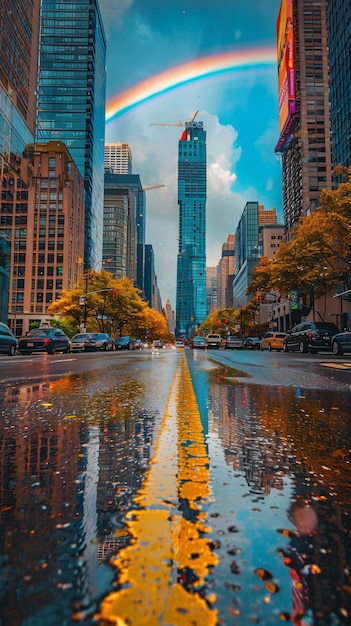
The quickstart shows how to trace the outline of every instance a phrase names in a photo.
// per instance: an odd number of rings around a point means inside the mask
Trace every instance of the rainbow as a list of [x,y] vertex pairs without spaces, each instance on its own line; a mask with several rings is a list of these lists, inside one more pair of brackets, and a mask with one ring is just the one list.
[[106,119],[107,123],[142,103],[166,92],[196,80],[234,70],[247,70],[277,66],[277,56],[276,47],[270,47],[228,52],[204,57],[172,68],[153,76],[114,96],[108,100],[106,110]]

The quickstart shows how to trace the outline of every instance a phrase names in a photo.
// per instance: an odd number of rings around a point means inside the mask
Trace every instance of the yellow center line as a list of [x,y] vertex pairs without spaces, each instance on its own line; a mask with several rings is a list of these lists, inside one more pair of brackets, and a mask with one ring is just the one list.
[[118,552],[113,562],[119,571],[119,590],[110,594],[102,603],[99,618],[104,625],[127,626],[143,625],[196,626],[211,626],[217,624],[217,611],[210,607],[216,599],[212,595],[205,599],[200,591],[210,567],[216,566],[217,556],[211,551],[206,526],[206,513],[202,510],[210,495],[208,460],[198,406],[185,355],[183,354],[174,376],[156,443],[154,455],[146,475],[143,487],[134,501],[138,507],[128,513],[126,520],[127,529],[132,538],[129,545]]
[[329,367],[335,369],[346,370],[351,369],[351,363],[349,362],[342,362],[344,363],[338,362],[321,362],[320,365],[324,367]]

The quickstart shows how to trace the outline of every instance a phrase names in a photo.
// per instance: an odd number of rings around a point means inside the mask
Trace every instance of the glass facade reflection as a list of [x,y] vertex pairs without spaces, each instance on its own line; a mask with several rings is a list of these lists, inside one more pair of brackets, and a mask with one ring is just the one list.
[[206,132],[203,127],[203,122],[188,122],[179,142],[178,157],[178,193],[179,215],[179,242],[177,266],[176,323],[176,336],[188,338],[194,334],[197,328],[206,317]]
[[351,167],[350,121],[351,117],[351,97],[350,93],[351,73],[351,64],[345,60],[350,58],[351,14],[351,5],[349,0],[329,0],[327,9],[329,41],[329,80],[331,108],[332,150],[333,165],[342,164]]
[[258,216],[259,208],[258,202],[247,202],[241,217],[235,233],[235,260],[234,271],[233,294],[233,307],[240,307],[245,306],[250,298],[246,293],[246,289],[251,281],[253,268],[256,266],[260,258],[260,251],[258,243],[259,229],[259,220]]
[[37,140],[40,144],[56,138],[65,143],[85,182],[85,268],[94,267],[102,258],[103,200],[104,178],[105,95],[106,89],[106,42],[103,25],[97,0],[80,0],[70,3],[63,3],[58,0],[42,0],[42,8],[39,59],[37,130]]

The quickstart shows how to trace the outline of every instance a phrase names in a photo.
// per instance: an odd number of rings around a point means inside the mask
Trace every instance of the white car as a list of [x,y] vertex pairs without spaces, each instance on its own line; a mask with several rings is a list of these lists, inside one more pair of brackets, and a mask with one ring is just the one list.
[[180,349],[184,348],[184,344],[183,342],[178,340],[177,342],[176,340],[175,347]]

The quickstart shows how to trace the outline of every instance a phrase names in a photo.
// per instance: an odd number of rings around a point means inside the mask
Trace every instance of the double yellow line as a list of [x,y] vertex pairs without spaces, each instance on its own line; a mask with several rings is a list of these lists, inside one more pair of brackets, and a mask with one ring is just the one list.
[[108,595],[102,603],[99,618],[103,625],[125,626],[146,625],[211,626],[217,624],[217,611],[212,608],[216,597],[212,594],[204,598],[200,590],[211,567],[217,565],[217,557],[211,550],[204,508],[210,495],[208,466],[209,462],[204,440],[204,435],[195,394],[185,355],[183,353],[173,379],[164,416],[159,431],[153,459],[146,475],[144,485],[133,502],[139,507],[130,511],[126,517],[127,529],[131,536],[131,543],[119,552],[112,561],[119,571],[119,590]]

